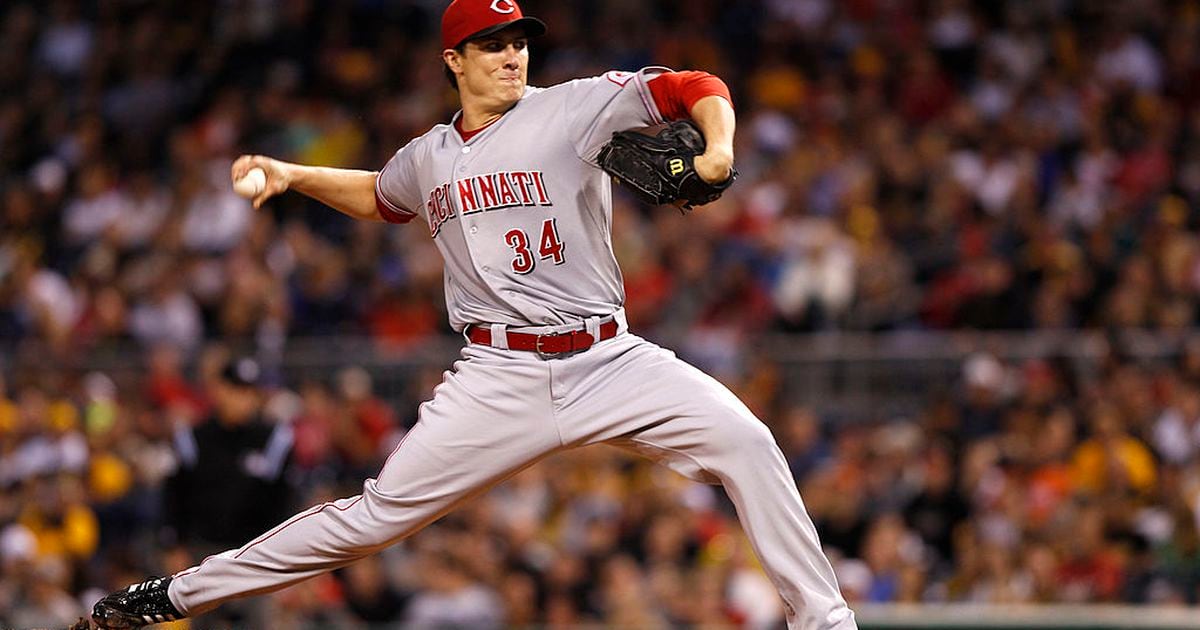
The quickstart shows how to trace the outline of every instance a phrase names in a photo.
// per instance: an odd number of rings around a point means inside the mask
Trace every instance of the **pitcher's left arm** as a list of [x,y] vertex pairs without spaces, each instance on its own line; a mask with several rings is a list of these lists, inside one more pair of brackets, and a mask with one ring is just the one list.
[[697,174],[707,182],[715,183],[727,180],[734,162],[733,144],[736,122],[731,96],[727,86],[719,77],[703,71],[681,71],[664,73],[653,77],[647,83],[659,112],[668,120],[691,118],[701,130],[706,142],[705,152],[693,160]]

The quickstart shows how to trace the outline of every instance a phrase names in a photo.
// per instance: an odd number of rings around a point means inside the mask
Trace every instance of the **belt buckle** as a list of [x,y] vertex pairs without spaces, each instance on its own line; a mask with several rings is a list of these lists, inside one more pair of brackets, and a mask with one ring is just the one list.
[[542,344],[544,337],[553,336],[555,335],[539,334],[535,338],[535,346],[534,351],[541,359],[548,359],[560,353],[556,352],[546,352],[542,350]]
[[[535,346],[534,350],[540,358],[547,359],[583,351],[588,349],[592,344],[592,336],[584,331],[570,331],[562,333],[540,334],[536,335],[535,340]],[[544,338],[552,338],[562,337],[568,337],[571,343],[567,349],[559,351],[547,352],[542,349],[542,343]],[[576,343],[578,335],[586,336],[588,344],[580,346]]]

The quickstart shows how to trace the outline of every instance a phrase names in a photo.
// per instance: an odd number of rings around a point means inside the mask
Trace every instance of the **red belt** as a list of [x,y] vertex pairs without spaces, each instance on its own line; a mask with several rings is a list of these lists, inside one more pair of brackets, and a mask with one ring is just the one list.
[[[578,330],[563,333],[551,334],[536,334],[506,331],[507,343],[509,349],[535,352],[543,356],[585,350],[591,347],[595,341],[591,333],[584,330]],[[473,343],[493,346],[490,328],[472,325],[467,328],[467,338]],[[617,335],[618,327],[616,321],[609,321],[599,325],[599,341],[609,339]]]

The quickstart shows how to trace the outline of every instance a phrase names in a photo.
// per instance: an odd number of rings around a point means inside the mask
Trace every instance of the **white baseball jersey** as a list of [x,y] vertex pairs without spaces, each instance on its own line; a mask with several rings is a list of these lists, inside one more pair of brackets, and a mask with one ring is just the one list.
[[528,87],[522,99],[494,123],[465,142],[452,124],[439,125],[399,150],[380,173],[376,190],[386,219],[399,222],[419,216],[426,221],[445,262],[445,292],[450,322],[456,331],[471,323],[496,323],[517,326],[566,324],[589,316],[611,314],[624,304],[622,277],[611,248],[611,179],[595,165],[595,156],[615,131],[663,123],[646,82],[667,68],[647,68],[635,73],[615,71],[546,88]]

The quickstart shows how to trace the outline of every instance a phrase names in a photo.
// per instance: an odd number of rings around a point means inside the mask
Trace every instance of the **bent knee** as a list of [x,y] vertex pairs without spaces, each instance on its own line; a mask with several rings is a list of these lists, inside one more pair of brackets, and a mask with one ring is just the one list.
[[773,435],[767,426],[755,418],[739,418],[722,429],[719,444],[731,449],[745,453],[752,456],[756,456],[777,451],[779,447]]

